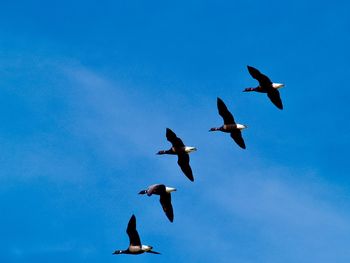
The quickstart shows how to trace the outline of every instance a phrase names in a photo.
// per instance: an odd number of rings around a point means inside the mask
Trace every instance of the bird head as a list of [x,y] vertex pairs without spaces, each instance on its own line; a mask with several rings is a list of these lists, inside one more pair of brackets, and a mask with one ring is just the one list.
[[248,87],[250,88],[246,88],[242,91],[245,92],[250,92],[255,90],[255,88],[254,88]]

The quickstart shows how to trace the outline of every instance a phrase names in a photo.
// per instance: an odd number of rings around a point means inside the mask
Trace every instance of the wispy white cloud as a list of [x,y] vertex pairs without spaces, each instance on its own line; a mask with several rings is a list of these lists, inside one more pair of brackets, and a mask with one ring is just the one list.
[[[228,254],[233,253],[233,257],[239,258],[244,262],[255,262],[258,258],[263,262],[282,257],[287,262],[308,262],[316,260],[334,259],[337,255],[339,262],[345,262],[349,255],[343,245],[350,233],[349,214],[342,212],[334,201],[326,197],[340,190],[328,186],[326,182],[322,183],[314,182],[305,170],[305,179],[299,174],[295,174],[295,168],[282,167],[280,168],[264,166],[262,158],[249,152],[249,163],[243,158],[236,160],[243,167],[250,167],[249,172],[230,162],[217,166],[217,162],[211,159],[208,149],[203,148],[203,152],[194,158],[194,167],[201,171],[195,188],[191,189],[182,184],[183,189],[189,197],[180,196],[176,193],[174,199],[177,204],[176,219],[181,225],[174,228],[183,233],[177,240],[186,244],[196,244],[189,247],[185,244],[182,249],[187,250],[196,260],[210,258],[193,253],[193,246],[199,254],[209,251],[225,251],[222,255],[212,256],[219,262],[226,262]],[[144,109],[150,105],[139,105],[137,97],[131,96],[124,92],[123,88],[91,71],[83,68],[68,69],[67,73],[78,90],[75,98],[79,97],[84,102],[76,107],[81,123],[75,128],[78,133],[86,129],[86,134],[97,141],[96,146],[114,156],[119,156],[120,160],[125,160],[123,155],[129,148],[146,157],[153,153],[148,149],[158,149],[160,145],[166,145],[159,131],[169,118],[161,112],[153,112],[151,117]],[[169,174],[179,167],[171,167],[173,160],[166,160],[164,167],[157,162],[157,168]],[[249,246],[239,250],[241,240],[254,247],[254,251]],[[140,135],[140,127],[146,128],[148,138]],[[188,206],[192,204],[198,206],[189,213]],[[332,252],[329,248],[338,242],[336,251]],[[219,146],[227,145],[230,141],[223,143],[218,140]],[[210,164],[216,165],[207,169],[202,168]],[[205,126],[204,120],[198,120],[201,126]],[[201,144],[208,138],[198,138]],[[155,212],[150,209],[149,214],[154,216]],[[174,182],[181,182],[181,175]],[[147,96],[147,92],[142,92],[140,96]],[[232,154],[232,149],[223,150]],[[156,121],[150,125],[149,119]],[[216,222],[206,221],[215,218]],[[252,166],[254,158],[258,161]],[[205,213],[215,215],[207,217]],[[161,235],[162,227],[157,233]],[[85,105],[89,110],[85,111]],[[227,176],[221,176],[225,172]],[[204,160],[209,158],[209,162]]]
[[[228,254],[240,258],[245,262],[269,262],[282,259],[286,262],[327,262],[331,261],[346,262],[350,256],[346,245],[350,240],[350,214],[344,211],[332,200],[327,199],[328,195],[338,193],[339,189],[316,183],[308,180],[309,176],[305,173],[305,180],[292,180],[293,173],[287,168],[279,168],[277,174],[275,169],[264,173],[253,171],[227,176],[222,182],[218,181],[213,185],[202,186],[203,192],[198,203],[206,204],[208,213],[216,215],[207,217],[218,221],[209,221],[204,220],[200,223],[191,224],[194,230],[201,226],[202,231],[198,231],[198,235],[202,237],[204,233],[214,232],[213,239],[207,242],[211,250],[222,250],[226,253],[218,256],[224,263]],[[205,214],[200,215],[205,218]]]
[[[95,139],[96,145],[100,143],[102,149],[113,155],[124,155],[126,151],[129,154],[149,154],[155,152],[154,142],[157,137],[160,128],[166,119],[166,116],[160,111],[154,112],[154,107],[146,107],[155,103],[151,100],[147,101],[144,105],[140,105],[139,101],[144,99],[143,96],[147,96],[147,93],[141,93],[137,96],[128,94],[127,89],[120,84],[114,82],[90,70],[83,67],[72,67],[63,69],[70,81],[72,92],[70,98],[70,102],[72,107],[74,120],[71,128],[80,136],[90,136]],[[74,125],[74,121],[78,122]]]
[[[270,160],[266,166],[264,158],[252,151],[238,152],[233,142],[223,134],[210,134],[206,131],[212,124],[203,114],[219,122],[214,102],[212,106],[207,99],[199,99],[197,107],[191,108],[191,118],[184,108],[172,114],[173,108],[163,110],[165,97],[159,100],[153,100],[153,95],[144,90],[133,93],[128,85],[109,79],[102,74],[77,64],[69,66],[63,63],[55,66],[60,71],[59,75],[66,78],[60,94],[65,103],[64,113],[59,121],[64,127],[64,139],[70,141],[65,148],[80,147],[81,152],[91,151],[96,158],[114,171],[117,167],[121,173],[114,177],[103,176],[109,187],[105,187],[103,196],[95,197],[101,212],[122,225],[118,228],[126,241],[124,223],[132,211],[138,213],[144,241],[156,247],[168,256],[181,257],[183,261],[188,260],[206,262],[228,262],[233,258],[242,262],[275,262],[282,259],[286,262],[347,262],[350,256],[346,247],[350,240],[350,214],[330,196],[340,194],[342,189],[317,180],[317,172],[298,170],[294,167],[282,167]],[[12,163],[17,159],[21,160],[19,174],[25,174],[25,167],[31,168],[27,172],[35,176],[47,174],[65,181],[87,180],[91,160],[85,156],[65,155],[65,150],[59,150],[60,139],[38,143],[21,144],[16,156],[3,158],[3,163]],[[165,137],[165,127],[174,124],[175,130],[185,134],[185,142],[198,147],[199,151],[193,154],[191,160],[196,179],[195,183],[187,182],[176,163],[176,158],[155,156],[156,150],[170,146]],[[157,198],[138,198],[137,189],[162,179],[178,189],[173,198],[175,213],[175,222],[170,225],[165,219],[159,222],[159,217],[163,215]],[[12,254],[18,258],[39,250],[54,253],[71,249],[70,246],[43,246],[38,243],[29,251],[23,248],[13,248]],[[179,256],[178,250],[172,251],[175,246],[187,256]],[[182,122],[175,119],[178,115],[186,119]],[[72,173],[80,174],[80,177],[71,177]],[[162,263],[161,258],[151,259]],[[246,131],[247,137],[251,136],[251,131]],[[190,121],[196,119],[196,126]],[[171,244],[170,251],[165,244]],[[160,241],[158,245],[151,240]]]

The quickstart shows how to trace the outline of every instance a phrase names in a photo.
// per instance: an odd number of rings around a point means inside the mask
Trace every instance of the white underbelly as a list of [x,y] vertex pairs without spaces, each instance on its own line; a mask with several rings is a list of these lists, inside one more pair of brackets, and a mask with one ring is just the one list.
[[272,83],[272,87],[276,89],[278,89],[284,87],[284,84],[280,83]]
[[184,149],[186,153],[190,153],[197,150],[195,147],[185,146],[185,149]]
[[146,245],[142,245],[141,249],[143,250],[141,251],[149,251],[153,248],[150,246]]
[[237,129],[242,130],[245,128],[246,128],[246,126],[241,124],[236,124],[237,128]]

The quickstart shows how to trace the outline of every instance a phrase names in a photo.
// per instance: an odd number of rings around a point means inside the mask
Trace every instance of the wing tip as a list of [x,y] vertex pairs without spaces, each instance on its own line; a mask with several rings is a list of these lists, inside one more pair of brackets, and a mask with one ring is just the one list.
[[194,182],[194,177],[192,172],[190,173],[184,173],[187,178],[192,182]]

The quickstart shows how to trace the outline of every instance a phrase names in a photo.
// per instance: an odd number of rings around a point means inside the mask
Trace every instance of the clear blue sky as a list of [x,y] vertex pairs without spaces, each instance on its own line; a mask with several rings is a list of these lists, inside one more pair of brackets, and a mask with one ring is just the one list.
[[[0,7],[0,212],[0,261],[6,263],[27,262],[44,263],[81,262],[210,262],[271,263],[350,262],[350,215],[349,122],[350,34],[349,1],[259,1],[255,0],[219,1],[75,1],[55,1],[2,1]],[[156,151],[170,147],[165,138],[165,127],[173,129],[187,144],[199,148],[190,157],[195,180],[193,184],[183,176],[173,156],[156,156]],[[246,65],[254,65],[274,81],[287,84],[280,92],[285,108],[282,112],[272,105],[264,94],[242,93],[243,88],[257,85],[247,72]],[[216,108],[217,95],[224,100],[238,122],[249,126],[243,133],[248,148],[242,151],[226,134],[208,133],[209,128],[222,124]],[[153,247],[163,255],[111,256],[114,249],[125,249],[129,243],[125,229],[132,212],[136,214],[139,233],[143,242]],[[164,183],[179,190],[173,194],[174,224],[168,222],[160,207],[158,197],[137,196],[138,191],[153,183]]]

